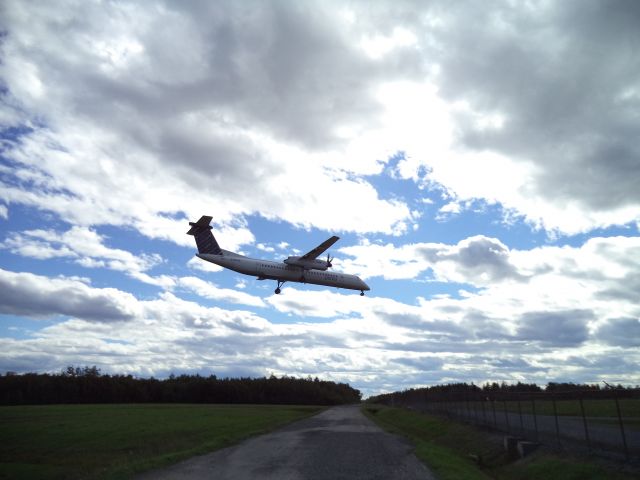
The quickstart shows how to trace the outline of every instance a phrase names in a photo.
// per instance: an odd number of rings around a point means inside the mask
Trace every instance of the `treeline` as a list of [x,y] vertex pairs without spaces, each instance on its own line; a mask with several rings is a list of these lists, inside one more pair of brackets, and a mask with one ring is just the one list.
[[521,383],[511,384],[494,382],[478,386],[472,383],[456,383],[419,388],[413,388],[402,391],[384,394],[368,398],[366,402],[393,405],[402,405],[409,406],[430,401],[460,401],[480,399],[489,400],[514,400],[531,397],[542,398],[556,398],[569,399],[578,398],[637,397],[640,392],[639,388],[625,387],[621,385],[600,384],[584,384],[549,382],[545,387],[541,387],[534,383]]
[[136,378],[130,375],[103,375],[97,367],[70,367],[58,374],[44,374],[30,373],[18,375],[10,373],[0,377],[0,405],[87,403],[196,403],[332,405],[360,402],[361,393],[347,384],[308,378],[304,379],[284,376],[280,378],[273,376],[266,378],[218,378],[214,375],[206,377],[198,375],[171,375],[168,379]]

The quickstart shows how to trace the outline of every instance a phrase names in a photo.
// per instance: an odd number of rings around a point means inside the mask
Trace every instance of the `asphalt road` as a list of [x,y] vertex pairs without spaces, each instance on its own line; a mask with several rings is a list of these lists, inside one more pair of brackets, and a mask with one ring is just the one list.
[[316,416],[297,422],[275,432],[250,439],[238,445],[201,456],[196,457],[164,469],[148,472],[135,478],[139,480],[163,479],[182,480],[209,479],[224,480],[263,479],[296,480],[300,479],[321,480],[351,479],[355,480],[374,479],[394,480],[435,479],[434,475],[412,454],[412,446],[402,438],[385,432],[362,414],[357,406],[342,406],[329,409]]

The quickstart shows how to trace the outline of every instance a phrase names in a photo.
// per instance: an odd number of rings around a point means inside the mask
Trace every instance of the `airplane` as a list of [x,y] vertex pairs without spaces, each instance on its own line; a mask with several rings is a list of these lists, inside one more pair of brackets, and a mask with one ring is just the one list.
[[370,290],[369,286],[356,275],[334,272],[327,272],[328,268],[332,267],[332,259],[328,254],[326,261],[317,258],[340,238],[333,236],[302,256],[290,256],[282,262],[276,262],[267,260],[250,258],[236,253],[221,249],[214,236],[210,224],[212,216],[203,216],[196,222],[189,222],[190,228],[187,234],[194,235],[198,252],[196,256],[202,259],[242,274],[256,276],[258,280],[274,280],[278,283],[274,294],[280,294],[282,286],[287,282],[294,282],[314,284],[354,290],[360,290],[360,295],[364,296],[364,291]]

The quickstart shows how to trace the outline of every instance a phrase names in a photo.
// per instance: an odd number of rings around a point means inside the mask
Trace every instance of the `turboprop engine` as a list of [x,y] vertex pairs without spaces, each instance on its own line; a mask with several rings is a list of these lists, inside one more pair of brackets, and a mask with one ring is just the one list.
[[305,259],[298,256],[290,256],[283,262],[288,265],[297,266],[307,270],[315,269],[316,270],[326,270],[332,266],[331,261],[332,259],[328,256],[326,260],[312,259]]

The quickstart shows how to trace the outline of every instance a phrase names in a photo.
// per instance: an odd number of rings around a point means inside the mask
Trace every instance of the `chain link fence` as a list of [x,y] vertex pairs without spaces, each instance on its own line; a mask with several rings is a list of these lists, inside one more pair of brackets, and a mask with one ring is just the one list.
[[567,451],[579,451],[616,457],[636,461],[640,460],[640,389],[609,389],[592,391],[538,392],[435,392],[415,390],[412,395],[388,398],[387,404],[401,406],[470,423],[500,431],[506,434],[537,442]]

